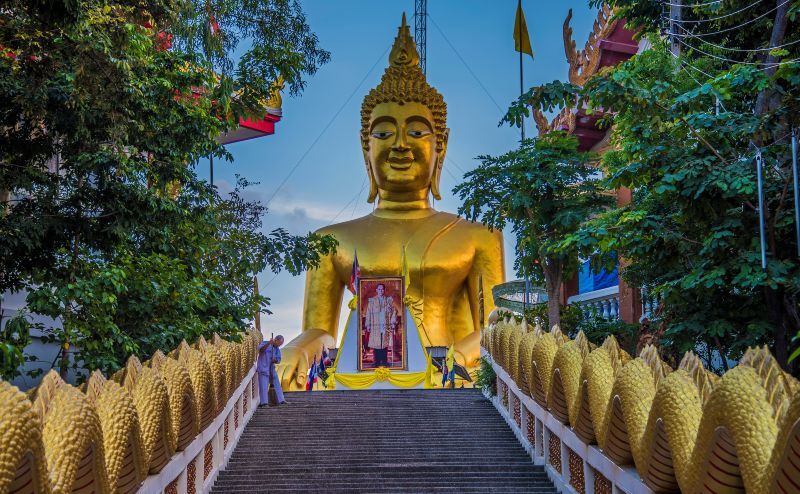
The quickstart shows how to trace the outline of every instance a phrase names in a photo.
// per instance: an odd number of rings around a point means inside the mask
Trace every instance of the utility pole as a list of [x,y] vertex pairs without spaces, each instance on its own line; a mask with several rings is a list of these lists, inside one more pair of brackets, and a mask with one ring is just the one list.
[[678,28],[682,18],[682,0],[672,0],[670,4],[670,23],[669,25],[670,29],[671,51],[676,57],[681,55],[681,47],[678,35]]
[[420,66],[424,74],[426,75],[426,54],[427,10],[427,0],[415,0],[415,13],[414,11],[415,27],[414,36],[420,61]]

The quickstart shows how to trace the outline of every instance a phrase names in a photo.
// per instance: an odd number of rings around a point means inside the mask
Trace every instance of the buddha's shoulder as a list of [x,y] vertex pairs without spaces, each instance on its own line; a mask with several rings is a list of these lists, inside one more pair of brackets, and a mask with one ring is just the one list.
[[[502,233],[498,231],[491,231],[484,223],[470,221],[451,213],[445,212],[437,212],[435,216],[430,216],[426,218],[433,222],[435,217],[443,226],[448,225],[448,235],[465,236],[485,242],[502,242]],[[375,228],[384,228],[392,224],[392,220],[388,220],[369,214],[362,217],[324,227],[315,232],[319,234],[332,235],[341,241],[360,238],[364,234]],[[426,221],[426,219],[410,220],[409,225],[417,221]]]
[[372,215],[367,215],[362,217],[339,223],[332,224],[318,229],[315,233],[322,235],[332,235],[338,238],[349,237],[349,236],[358,235],[362,230],[372,227],[373,219]]
[[498,230],[492,230],[483,223],[470,221],[464,218],[451,213],[439,213],[448,215],[454,220],[458,220],[453,229],[454,232],[464,234],[488,241],[495,240],[502,241],[502,232]]

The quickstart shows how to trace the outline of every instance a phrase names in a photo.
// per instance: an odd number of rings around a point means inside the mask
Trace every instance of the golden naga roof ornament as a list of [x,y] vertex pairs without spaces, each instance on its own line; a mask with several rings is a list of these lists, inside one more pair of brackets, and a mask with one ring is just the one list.
[[[577,51],[576,44],[572,37],[573,31],[570,23],[572,16],[572,9],[570,9],[563,25],[563,38],[566,57],[569,64],[569,79],[571,83],[580,86],[584,85],[598,70],[601,58],[600,40],[605,39],[614,31],[620,19],[614,18],[615,11],[605,2],[600,8],[592,30],[583,50]],[[565,130],[569,133],[573,133],[576,125],[576,113],[571,109],[565,108],[551,121],[538,109],[533,109],[533,117],[540,135],[556,130]]]
[[275,81],[271,85],[271,91],[270,96],[264,103],[265,107],[273,113],[276,111],[280,112],[282,108],[282,92],[285,86],[285,81],[282,75],[279,75]]
[[615,28],[620,19],[614,18],[614,11],[609,5],[604,3],[600,9],[592,31],[582,51],[576,51],[576,44],[572,37],[572,29],[570,25],[572,10],[570,9],[563,26],[563,35],[565,51],[569,65],[569,80],[574,84],[583,86],[598,70],[601,56],[599,41],[608,37]]
[[563,130],[571,134],[576,130],[576,112],[569,108],[563,108],[550,122],[542,111],[534,107],[533,115],[539,134],[543,135],[549,132],[559,130]]
[[[379,84],[368,93],[362,102],[361,115],[361,136],[363,150],[369,149],[369,125],[372,112],[376,105],[383,103],[399,103],[416,102],[427,106],[433,115],[437,154],[442,155],[447,141],[448,130],[446,126],[446,105],[442,96],[435,88],[429,85],[419,64],[420,59],[404,13],[400,27],[389,56],[389,65],[386,69]],[[441,199],[438,178],[441,172],[442,162],[438,162],[431,186],[431,191],[436,199]],[[369,203],[373,202],[377,194],[377,188],[373,180],[370,188]],[[372,172],[367,164],[368,173]]]

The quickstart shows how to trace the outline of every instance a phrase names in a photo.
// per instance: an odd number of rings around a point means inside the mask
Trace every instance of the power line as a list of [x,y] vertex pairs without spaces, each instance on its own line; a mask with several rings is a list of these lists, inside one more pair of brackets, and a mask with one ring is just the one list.
[[[744,26],[752,23],[760,19],[773,12],[779,8],[786,4],[792,0],[787,0],[768,11],[754,18],[736,26],[708,33],[697,34],[691,33],[696,37],[703,37],[710,36],[727,32],[738,29]],[[682,21],[675,19],[671,19],[662,16],[662,19],[680,24]],[[675,33],[671,33],[672,36],[683,37],[687,37],[687,35],[683,35]]]
[[[356,196],[351,199],[337,214],[331,221],[328,226],[334,222],[344,211],[347,207],[355,201],[357,202],[358,197],[360,197],[361,192],[363,192],[366,181],[366,176],[362,183],[361,187]],[[263,288],[265,289],[269,286],[276,280],[280,273],[280,272],[273,275],[265,284]]]
[[466,174],[465,170],[454,160],[450,157],[448,155],[447,160],[450,161],[456,168],[456,169],[464,175]]
[[[679,59],[682,66],[690,68],[699,73],[710,79],[715,79],[715,77],[685,61]],[[699,83],[700,85],[699,81],[695,81]]]
[[697,47],[690,45],[679,39],[677,39],[678,42],[686,47],[697,51],[705,55],[718,60],[736,64],[759,66],[765,66],[766,69],[774,67],[777,67],[793,63],[800,61],[800,58],[778,62],[755,62],[741,61],[715,55],[702,50]]
[[460,182],[460,179],[453,174],[449,169],[445,168],[445,170],[457,184],[458,183]]
[[385,56],[389,49],[388,47],[377,59],[348,97],[335,113],[320,133],[307,149],[278,186],[266,202],[266,206],[268,206],[306,157],[321,138],[333,123],[369,76],[378,64]]
[[711,22],[719,20],[736,15],[737,14],[749,9],[763,2],[761,0],[757,0],[749,5],[738,10],[724,15],[712,18],[691,20],[673,19],[674,22],[684,24],[698,24],[707,22]]
[[690,8],[694,8],[707,6],[720,3],[724,0],[713,0],[709,2],[688,5],[682,4],[676,4],[665,2],[664,3],[665,5],[670,6]]
[[276,273],[278,274],[274,274],[272,278],[269,280],[267,282],[264,286],[262,290],[267,288],[278,276],[281,273]]
[[352,219],[358,206],[359,200],[364,189],[364,185],[363,184],[357,195],[356,196],[356,200],[353,205],[353,209],[351,212],[350,219]]
[[[687,62],[671,51],[668,52],[684,67],[690,68],[702,74],[710,79],[715,79],[715,77],[698,68]],[[698,84],[700,88],[703,84],[689,72],[686,72],[693,81]],[[727,111],[723,104],[721,100],[717,97],[716,102],[723,111]]]
[[692,33],[681,26],[677,26],[688,34],[680,37],[686,37],[698,39],[700,42],[714,47],[723,50],[738,52],[751,53],[770,51],[800,43],[800,39],[795,40],[784,44],[772,47],[757,48],[753,49],[732,48],[710,42],[707,41]]
[[428,17],[434,26],[459,59],[481,88],[502,114],[505,113],[500,106],[470,67],[455,47],[450,41],[436,22],[432,16],[428,13]]
[[329,225],[333,224],[344,211],[352,204],[357,200],[364,188],[366,184],[367,177],[365,176],[363,180],[360,188],[356,195],[342,207],[342,208],[334,217],[330,222]]
[[[772,143],[760,146],[760,149],[767,149],[773,146],[777,145],[786,139],[791,137],[792,133],[790,132],[783,136],[773,141]],[[708,77],[713,79],[713,77],[680,59],[678,56],[671,52],[670,52],[675,58],[685,66],[699,71]],[[692,79],[698,84],[698,87],[702,86],[703,84],[690,74],[687,72]],[[723,110],[727,111],[722,104],[722,102],[718,100],[719,103]],[[786,106],[781,106],[776,111],[786,108]]]

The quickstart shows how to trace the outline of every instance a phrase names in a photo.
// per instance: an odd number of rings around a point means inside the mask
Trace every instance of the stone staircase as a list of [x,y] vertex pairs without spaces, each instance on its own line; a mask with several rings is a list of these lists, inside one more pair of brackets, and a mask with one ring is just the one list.
[[541,466],[535,466],[504,421],[477,389],[456,390],[352,391],[293,393],[287,394],[288,405],[258,409],[247,426],[225,470],[220,473],[213,487],[213,493],[291,492],[330,493],[423,493],[557,493]]

